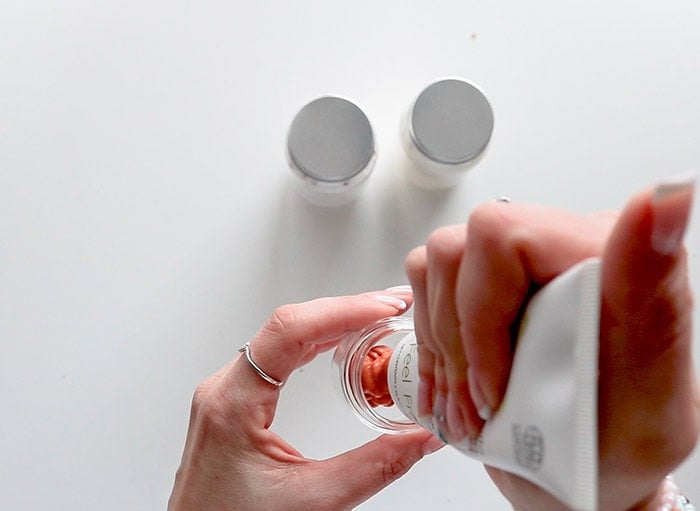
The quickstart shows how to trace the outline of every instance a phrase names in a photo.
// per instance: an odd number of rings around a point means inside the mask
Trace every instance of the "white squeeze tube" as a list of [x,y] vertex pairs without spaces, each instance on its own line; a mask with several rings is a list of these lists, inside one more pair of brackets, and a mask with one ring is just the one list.
[[[537,292],[528,303],[519,327],[512,368],[505,396],[498,411],[486,422],[478,439],[468,438],[450,445],[463,453],[484,463],[518,475],[533,482],[576,511],[593,511],[597,509],[598,479],[597,392],[600,301],[600,260],[588,259],[560,275]],[[422,427],[437,433],[433,419],[419,418],[417,414],[418,376],[417,344],[410,317],[384,319],[361,332],[348,336],[335,351],[334,365],[338,370],[343,395],[361,420],[378,431],[394,433]],[[386,377],[394,407],[370,406],[362,389],[360,365],[374,345],[390,344],[395,339]]]

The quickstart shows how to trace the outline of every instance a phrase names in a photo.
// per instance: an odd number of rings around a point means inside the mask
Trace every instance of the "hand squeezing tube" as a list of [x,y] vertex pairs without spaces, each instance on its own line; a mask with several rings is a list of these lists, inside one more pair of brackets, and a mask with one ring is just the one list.
[[[577,511],[594,511],[597,507],[598,478],[597,390],[600,296],[600,260],[590,258],[557,277],[537,292],[527,305],[520,324],[508,386],[500,407],[486,422],[478,438],[468,437],[450,445],[466,455],[489,465],[514,473],[535,483]],[[419,417],[417,412],[418,378],[417,344],[412,318],[392,316],[346,337],[335,350],[334,363],[343,396],[360,420],[376,430],[386,433],[398,433],[422,427],[438,434],[433,418]]]

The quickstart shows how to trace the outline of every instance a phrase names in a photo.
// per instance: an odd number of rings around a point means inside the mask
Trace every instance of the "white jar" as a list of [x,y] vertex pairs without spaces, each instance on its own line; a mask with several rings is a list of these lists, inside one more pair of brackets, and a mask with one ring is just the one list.
[[300,110],[291,123],[287,138],[287,152],[288,162],[293,174],[295,185],[300,194],[311,203],[322,206],[336,206],[350,202],[357,197],[369,178],[376,162],[376,144],[372,127],[364,111],[355,103],[348,99],[336,96],[326,96],[311,101]]
[[419,94],[408,110],[401,123],[401,137],[407,155],[413,164],[407,168],[407,174],[410,181],[423,188],[432,189],[448,188],[456,184],[465,172],[479,162],[490,141],[494,124],[494,117],[492,108],[481,89],[476,85],[460,78],[447,78],[432,83]]

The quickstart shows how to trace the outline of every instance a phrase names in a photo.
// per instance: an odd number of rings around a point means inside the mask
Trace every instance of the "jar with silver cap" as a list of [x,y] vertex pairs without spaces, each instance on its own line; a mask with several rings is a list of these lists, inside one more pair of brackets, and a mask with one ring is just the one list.
[[407,168],[408,177],[414,184],[427,189],[447,188],[456,184],[465,172],[479,162],[490,141],[494,124],[494,115],[490,104],[479,86],[460,78],[446,78],[432,83],[419,94],[408,110],[402,121],[401,130],[402,141],[407,155],[413,164]]
[[311,203],[321,206],[338,206],[349,202],[356,198],[372,173],[376,160],[376,145],[373,129],[363,109],[351,100],[336,96],[325,96],[314,100],[304,106],[293,119],[287,136],[287,152],[288,162],[293,174],[295,186],[299,193]]

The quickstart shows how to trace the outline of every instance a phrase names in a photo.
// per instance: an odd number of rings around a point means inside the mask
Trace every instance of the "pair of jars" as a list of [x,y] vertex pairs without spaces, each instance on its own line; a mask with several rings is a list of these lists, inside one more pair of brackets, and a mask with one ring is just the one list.
[[[325,96],[304,105],[292,122],[287,139],[287,155],[297,188],[301,195],[312,203],[323,206],[342,205],[357,197],[372,173],[377,157],[375,135],[368,117],[357,104],[348,99],[336,96]],[[474,84],[460,78],[449,78],[432,83],[419,94],[408,110],[401,123],[401,136],[406,153],[412,164],[406,169],[408,177],[414,184],[429,189],[447,188],[457,183],[464,172],[476,164],[486,149],[492,134],[494,119],[492,108],[480,88]]]

